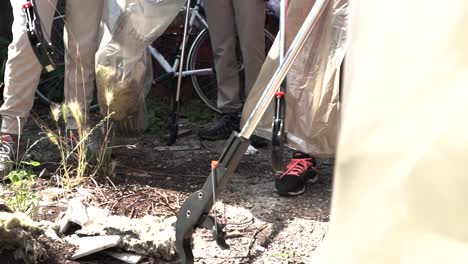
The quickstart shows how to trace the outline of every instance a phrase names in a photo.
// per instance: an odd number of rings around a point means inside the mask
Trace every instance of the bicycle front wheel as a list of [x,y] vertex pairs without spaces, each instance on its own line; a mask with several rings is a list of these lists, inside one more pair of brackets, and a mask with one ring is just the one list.
[[[191,46],[188,56],[186,68],[189,72],[193,71],[194,72],[191,76],[193,87],[202,101],[213,110],[221,114],[221,112],[217,107],[217,101],[218,93],[216,76],[214,68],[214,63],[211,44],[208,30],[205,27],[198,35]],[[237,44],[238,64],[238,69],[241,81],[240,84],[241,91],[243,91],[245,86],[243,74],[244,67],[241,55],[240,46]],[[267,54],[274,41],[274,36],[265,28],[265,54]]]
[[211,109],[219,113],[222,113],[217,107],[217,84],[213,59],[212,49],[208,30],[205,28],[198,34],[191,47],[188,54],[188,58],[186,67],[187,71],[207,70],[207,74],[195,74],[191,75],[193,87],[201,100]]

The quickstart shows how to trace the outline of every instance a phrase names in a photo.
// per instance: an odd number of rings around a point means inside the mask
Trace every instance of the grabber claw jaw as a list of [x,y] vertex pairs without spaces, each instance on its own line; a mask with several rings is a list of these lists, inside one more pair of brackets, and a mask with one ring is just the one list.
[[[192,251],[192,236],[195,229],[199,224],[200,219],[204,211],[202,205],[196,202],[200,199],[202,203],[203,202],[199,197],[201,190],[197,192],[192,194],[187,198],[177,214],[176,231],[176,249],[182,264],[190,264],[194,262],[194,257]],[[202,199],[203,199],[203,195],[200,195]]]
[[191,238],[186,238],[188,239],[183,239],[179,241],[176,241],[176,249],[178,253],[181,263],[194,263],[194,257],[192,251],[192,243]]
[[230,248],[225,239],[226,235],[224,231],[224,229],[225,225],[221,224],[216,225],[213,217],[211,216],[206,216],[206,217],[202,223],[202,226],[209,230],[211,230],[213,237],[219,247],[224,250],[224,249],[228,249]]
[[250,144],[249,140],[242,137],[235,131],[228,140],[225,149],[218,160],[218,164],[212,168],[213,177],[208,177],[201,189],[191,194],[184,202],[178,212],[176,226],[176,249],[182,264],[190,264],[194,262],[194,257],[192,251],[192,238],[195,228],[202,226],[206,228],[212,232],[217,243],[221,248],[226,249],[228,246],[225,240],[225,234],[223,230],[223,225],[216,225],[213,217],[208,215],[214,203],[214,197],[218,194],[222,192],[227,182],[233,174],[246,150]]

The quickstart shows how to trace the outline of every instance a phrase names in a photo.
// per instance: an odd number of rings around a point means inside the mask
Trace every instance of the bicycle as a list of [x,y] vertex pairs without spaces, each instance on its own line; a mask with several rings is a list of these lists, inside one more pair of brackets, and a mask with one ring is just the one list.
[[[182,72],[182,77],[190,77],[192,82],[193,87],[199,97],[208,107],[217,112],[221,111],[216,107],[217,93],[216,77],[215,73],[207,23],[204,16],[202,0],[196,0],[190,8],[189,13],[188,36],[188,50],[185,68]],[[39,99],[46,104],[50,104],[55,103],[60,104],[63,100],[63,89],[65,66],[63,59],[63,49],[64,51],[63,39],[65,0],[59,0],[57,6],[57,11],[54,18],[50,36],[50,41],[55,49],[62,55],[56,63],[56,69],[51,72],[43,71],[36,93]],[[167,80],[172,81],[178,77],[178,71],[182,50],[182,36],[183,29],[182,26],[178,32],[167,32],[147,48],[154,61],[153,66],[156,66],[156,72],[160,74],[153,79],[153,84],[157,85]],[[266,43],[265,47],[267,52],[272,45],[274,40],[274,35],[265,28],[265,35]],[[243,64],[239,55],[238,63],[239,74],[242,74]],[[172,43],[175,39],[176,45],[163,45],[169,39]],[[96,102],[89,108],[94,109],[98,107]],[[180,12],[184,14],[185,8]],[[240,54],[240,48],[238,47],[238,54]],[[172,65],[169,61],[173,60]]]
[[[188,33],[190,45],[188,50],[185,68],[182,72],[182,77],[190,77],[194,90],[202,101],[211,109],[219,113],[222,113],[217,107],[217,84],[211,45],[209,37],[208,25],[204,17],[202,4],[202,0],[197,0],[191,8],[189,12],[189,24]],[[157,84],[169,79],[178,77],[178,70],[182,49],[181,35],[183,30],[182,26],[178,32],[170,32],[162,36],[148,48],[156,62],[153,65],[161,67],[155,71],[161,74],[154,79],[153,83]],[[268,52],[276,38],[265,28],[265,51]],[[243,74],[244,67],[242,62],[240,48],[238,44],[237,49],[239,74]],[[172,66],[167,60],[163,53],[158,49],[169,50],[168,53],[175,59]],[[244,87],[243,82],[240,87]],[[268,16],[272,13],[267,12]]]

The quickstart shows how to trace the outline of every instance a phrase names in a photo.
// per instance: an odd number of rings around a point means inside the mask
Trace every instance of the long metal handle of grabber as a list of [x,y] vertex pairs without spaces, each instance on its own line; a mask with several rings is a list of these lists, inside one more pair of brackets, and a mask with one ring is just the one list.
[[187,43],[187,36],[189,20],[191,0],[187,0],[186,5],[186,10],[184,26],[182,44],[182,48],[180,53],[180,57],[178,73],[178,77],[177,84],[175,101],[173,106],[171,120],[169,136],[168,145],[171,145],[175,143],[178,135],[178,125],[179,107],[179,103],[182,81],[182,75],[184,63],[186,45]]
[[185,19],[184,28],[183,38],[181,55],[179,67],[178,76],[177,91],[176,96],[176,100],[178,103],[180,94],[182,79],[182,75],[184,62],[186,45],[187,43],[187,36],[189,20],[190,10],[191,0],[187,0],[186,9]]
[[250,137],[266,111],[279,86],[280,86],[292,65],[298,56],[307,39],[311,33],[318,20],[319,15],[323,12],[328,1],[329,0],[318,0],[313,6],[310,12],[290,46],[285,56],[283,61],[275,72],[272,78],[268,84],[263,94],[240,132],[240,136],[246,139],[250,138]]

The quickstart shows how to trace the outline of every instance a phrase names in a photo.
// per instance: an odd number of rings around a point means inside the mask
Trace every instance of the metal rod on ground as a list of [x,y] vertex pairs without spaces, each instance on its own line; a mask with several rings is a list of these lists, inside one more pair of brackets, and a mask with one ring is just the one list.
[[287,53],[286,54],[283,62],[275,72],[272,78],[268,84],[262,96],[246,122],[240,133],[240,136],[246,139],[250,138],[250,137],[263,116],[278,88],[281,84],[298,55],[301,49],[310,35],[318,20],[319,15],[324,11],[326,4],[329,0],[317,0],[293,41]]
[[179,103],[182,81],[182,75],[185,56],[185,52],[187,41],[187,37],[189,18],[190,12],[191,0],[187,0],[186,5],[186,11],[185,16],[184,29],[182,43],[182,48],[180,54],[180,58],[178,74],[177,87],[176,94],[172,116],[169,140],[168,145],[174,144],[177,138],[178,134],[178,125],[179,107]]

